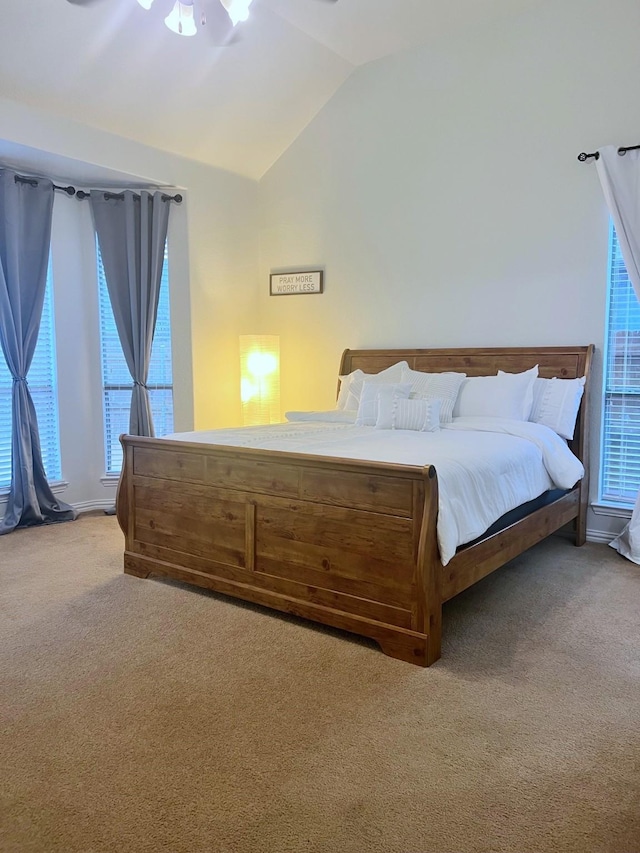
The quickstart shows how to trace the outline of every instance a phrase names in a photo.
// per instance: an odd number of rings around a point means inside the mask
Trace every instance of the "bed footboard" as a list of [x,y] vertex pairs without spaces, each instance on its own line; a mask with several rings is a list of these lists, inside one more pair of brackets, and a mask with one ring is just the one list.
[[152,574],[170,577],[371,638],[392,656],[428,667],[441,655],[442,570],[436,546],[437,480],[433,467],[411,467],[278,452],[123,436],[124,462],[117,498],[117,517],[125,536],[124,571],[142,578]]

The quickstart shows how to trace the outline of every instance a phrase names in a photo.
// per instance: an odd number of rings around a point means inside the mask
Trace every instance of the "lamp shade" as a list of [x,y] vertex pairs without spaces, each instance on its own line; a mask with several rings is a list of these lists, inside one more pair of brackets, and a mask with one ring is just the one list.
[[171,12],[165,19],[166,26],[175,33],[185,36],[194,36],[197,32],[197,28],[194,19],[194,13],[193,0],[186,0],[183,2],[176,0],[173,8]]
[[271,335],[243,335],[239,338],[240,348],[241,400],[243,422],[244,426],[275,423],[281,422],[280,403],[280,372],[279,337]]

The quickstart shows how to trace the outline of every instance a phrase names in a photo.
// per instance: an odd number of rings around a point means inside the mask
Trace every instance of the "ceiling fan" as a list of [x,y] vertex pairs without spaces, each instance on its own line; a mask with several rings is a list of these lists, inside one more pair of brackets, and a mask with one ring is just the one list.
[[[249,8],[253,0],[174,0],[173,7],[165,19],[166,26],[175,33],[186,36],[192,36],[198,32],[197,19],[202,27],[207,23],[206,7],[210,10],[215,19],[221,11],[226,13],[225,19],[233,28],[239,23],[247,20],[249,16]],[[87,6],[104,1],[102,0],[67,0],[71,5]],[[150,10],[155,0],[136,0],[145,10]],[[168,0],[161,0],[160,5],[169,6]],[[322,0],[322,2],[335,3],[339,0]],[[229,43],[231,39],[225,38],[223,43]]]

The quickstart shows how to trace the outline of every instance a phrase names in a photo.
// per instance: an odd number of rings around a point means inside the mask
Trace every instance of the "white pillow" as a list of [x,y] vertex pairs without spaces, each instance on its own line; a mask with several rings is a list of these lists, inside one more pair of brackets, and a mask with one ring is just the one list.
[[573,438],[577,416],[585,385],[585,376],[576,379],[544,378],[536,378],[533,389],[533,406],[529,417],[530,421],[548,426],[562,437],[568,440]]
[[[402,381],[402,372],[404,367],[408,367],[407,363],[403,361],[390,366],[376,374],[368,374],[359,369],[350,374],[346,377],[340,377],[342,380],[349,379],[348,388],[344,400],[344,409],[357,411],[359,405],[363,382],[388,384],[399,383]],[[342,381],[338,401],[338,405],[342,396]]]
[[440,417],[440,423],[450,423],[452,419],[454,406],[462,383],[466,377],[465,373],[450,372],[434,373],[427,373],[412,370],[408,366],[403,370],[401,382],[412,382],[412,397],[420,398],[427,397],[436,397],[441,400]]
[[364,381],[355,423],[359,426],[372,426],[376,425],[379,409],[379,404],[383,401],[392,401],[397,397],[408,398],[411,391],[411,384],[392,384]]
[[440,418],[441,400],[437,398],[422,398],[408,399],[397,397],[379,397],[378,416],[375,426],[378,429],[396,429],[435,432],[440,429]]
[[[354,381],[362,381],[362,379],[365,375],[363,371],[358,369],[347,375],[339,377],[340,381],[340,388],[336,404],[336,409],[341,410],[346,410],[351,386]],[[354,408],[357,409],[357,404]]]
[[461,386],[453,413],[454,417],[495,417],[526,421],[529,417],[533,403],[533,385],[538,373],[538,365],[528,370],[517,374],[505,373],[500,370],[496,376],[478,376],[465,379]]

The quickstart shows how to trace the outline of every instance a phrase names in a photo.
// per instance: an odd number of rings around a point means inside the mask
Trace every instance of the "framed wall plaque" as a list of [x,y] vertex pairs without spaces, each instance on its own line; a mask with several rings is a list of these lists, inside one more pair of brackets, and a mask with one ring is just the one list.
[[316,270],[314,271],[307,271],[280,273],[270,275],[270,295],[280,296],[289,295],[317,294],[323,292],[323,270]]

